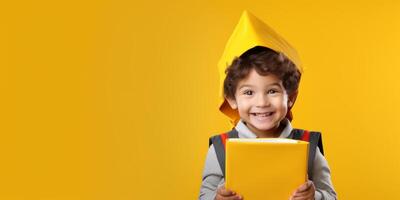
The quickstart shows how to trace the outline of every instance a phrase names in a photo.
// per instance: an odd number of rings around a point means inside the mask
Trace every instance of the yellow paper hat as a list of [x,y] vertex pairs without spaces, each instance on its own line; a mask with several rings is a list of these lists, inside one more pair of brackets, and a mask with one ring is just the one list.
[[225,114],[230,120],[233,125],[236,125],[240,118],[237,110],[232,109],[224,97],[223,88],[223,84],[226,76],[225,72],[226,68],[230,65],[234,58],[239,56],[248,50],[256,46],[262,46],[267,47],[275,51],[283,53],[286,56],[294,63],[302,74],[302,70],[300,60],[297,51],[286,41],[271,28],[266,24],[252,14],[245,10],[228,41],[226,45],[222,56],[219,61],[218,66],[220,81],[220,92],[219,96],[221,100],[219,110]]

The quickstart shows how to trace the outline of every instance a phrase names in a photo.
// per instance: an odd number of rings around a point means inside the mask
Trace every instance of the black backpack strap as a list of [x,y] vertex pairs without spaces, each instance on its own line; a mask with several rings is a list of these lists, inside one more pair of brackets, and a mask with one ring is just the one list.
[[[309,169],[308,167],[309,173],[309,179],[312,180],[313,180],[313,175],[312,173],[313,169],[313,165],[314,162],[317,149],[317,146],[321,145],[320,149],[322,149],[322,144],[321,133],[319,132],[310,132],[309,142],[310,144],[309,163]],[[322,154],[323,154],[323,150],[320,150]],[[312,163],[311,166],[310,163],[311,163]]]
[[[210,137],[209,141],[209,145],[210,147],[212,143],[213,144],[216,154],[221,170],[223,174],[223,177],[225,177],[225,142],[223,137],[222,135],[224,134],[220,134],[218,135],[217,135]],[[238,138],[238,132],[235,130],[237,129],[233,129],[227,133],[225,133],[227,137],[225,138]]]
[[228,138],[239,138],[238,133],[236,130],[237,129],[233,129],[226,134],[228,134]]
[[315,132],[319,134],[318,143],[317,141],[318,145],[317,145],[322,155],[324,155],[323,145],[322,140],[322,134],[319,132]]
[[[313,164],[314,162],[317,149],[317,145],[318,146],[321,153],[324,154],[323,150],[322,141],[322,136],[320,132],[316,132],[312,131],[313,132],[309,132],[309,136],[307,141],[309,142],[308,171],[308,176],[310,180],[313,180],[313,173],[312,175],[313,168]],[[292,132],[289,137],[293,139],[300,140],[304,140],[303,136],[305,131],[301,129],[293,129]]]
[[223,174],[225,174],[225,168],[222,166],[225,166],[225,151],[221,136],[222,135],[214,135],[216,136],[212,136],[209,141],[209,146],[211,146],[211,143],[214,147],[214,148],[217,158],[218,161]]
[[293,139],[300,140],[302,139],[304,130],[300,129],[292,129],[292,131],[290,135],[289,134],[289,138]]

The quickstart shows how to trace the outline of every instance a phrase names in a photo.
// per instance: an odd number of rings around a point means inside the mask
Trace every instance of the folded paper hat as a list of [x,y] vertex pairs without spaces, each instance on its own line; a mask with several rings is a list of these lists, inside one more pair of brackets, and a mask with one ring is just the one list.
[[[232,109],[224,97],[223,88],[223,84],[226,76],[225,72],[226,68],[230,65],[235,57],[238,57],[248,50],[256,46],[262,46],[267,47],[275,51],[283,53],[287,57],[294,63],[302,74],[302,70],[300,60],[297,51],[286,41],[271,28],[266,24],[252,14],[245,10],[228,41],[226,45],[222,56],[219,61],[218,66],[220,81],[220,92],[219,96],[220,100],[220,104],[219,110],[229,118],[233,126],[239,121],[240,117],[237,110]],[[291,115],[291,111],[288,109],[288,115]]]

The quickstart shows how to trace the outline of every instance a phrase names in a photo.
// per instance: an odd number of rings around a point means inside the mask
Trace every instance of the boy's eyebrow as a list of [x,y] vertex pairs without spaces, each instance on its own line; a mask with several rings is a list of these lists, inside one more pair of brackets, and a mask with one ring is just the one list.
[[252,85],[249,85],[245,84],[241,86],[238,88],[240,89],[244,87],[252,87]]
[[[241,86],[240,85],[239,90],[244,87],[253,87],[253,85],[245,84]],[[281,85],[277,82],[267,85],[270,86],[274,86],[275,85],[280,87]]]

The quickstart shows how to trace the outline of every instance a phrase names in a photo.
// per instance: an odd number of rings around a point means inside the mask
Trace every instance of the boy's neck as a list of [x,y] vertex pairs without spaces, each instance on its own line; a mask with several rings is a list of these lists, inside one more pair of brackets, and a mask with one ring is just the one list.
[[243,122],[249,129],[251,131],[258,137],[256,138],[278,138],[280,136],[286,125],[282,120],[279,125],[277,129],[272,131],[266,132],[258,132],[250,129],[246,122]]

